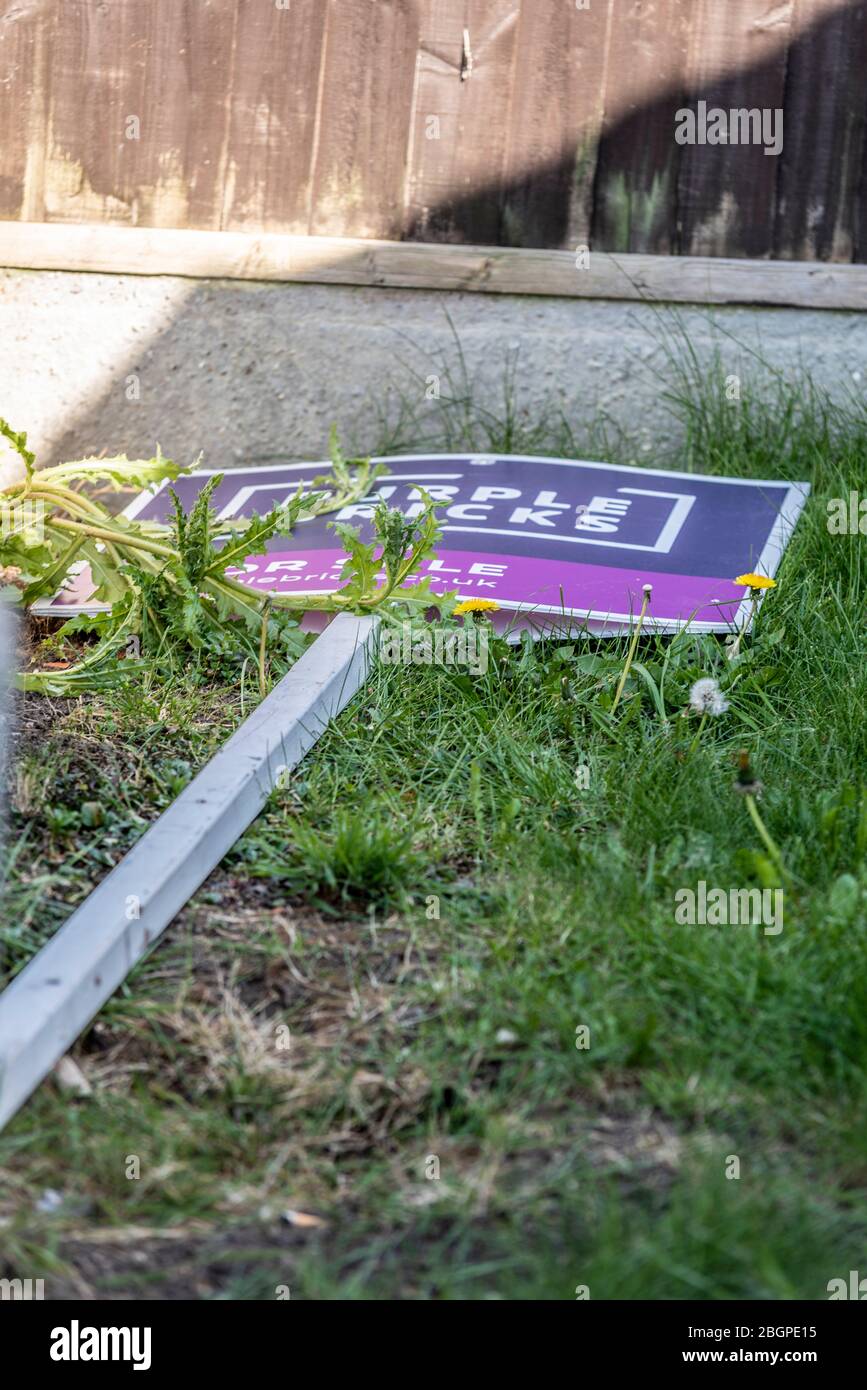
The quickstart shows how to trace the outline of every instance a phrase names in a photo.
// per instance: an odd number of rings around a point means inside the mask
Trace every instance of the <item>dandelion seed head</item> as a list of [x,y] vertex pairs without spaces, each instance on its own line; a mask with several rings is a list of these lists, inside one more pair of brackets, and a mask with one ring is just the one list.
[[695,682],[691,688],[690,695],[690,706],[696,713],[701,714],[722,715],[729,707],[729,703],[722,694],[718,681],[713,678],[702,678]]

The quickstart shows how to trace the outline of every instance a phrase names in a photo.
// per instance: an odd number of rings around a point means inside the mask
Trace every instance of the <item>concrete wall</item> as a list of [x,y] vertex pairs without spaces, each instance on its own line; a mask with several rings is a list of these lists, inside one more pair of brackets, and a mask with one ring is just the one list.
[[[562,411],[581,438],[602,415],[625,434],[627,458],[657,459],[671,447],[673,425],[663,396],[670,377],[659,333],[672,326],[669,313],[642,304],[365,288],[55,272],[0,271],[0,413],[29,434],[40,464],[102,452],[150,457],[158,440],[166,454],[185,464],[203,452],[205,465],[222,468],[249,462],[326,456],[329,425],[336,420],[345,444],[359,452],[383,447],[382,413],[396,421],[403,400],[404,426],[392,443],[405,450],[441,428],[429,378],[439,374],[443,396],[449,393],[442,366],[459,366],[449,315],[468,363],[476,406],[501,412],[505,364],[518,353],[513,386],[525,421],[533,423]],[[677,313],[708,370],[740,372],[747,386],[761,371],[750,349],[759,349],[772,365],[792,373],[803,367],[841,397],[867,383],[867,317],[859,313],[737,308],[708,311],[686,307]],[[716,348],[722,353],[722,366],[712,366]]]

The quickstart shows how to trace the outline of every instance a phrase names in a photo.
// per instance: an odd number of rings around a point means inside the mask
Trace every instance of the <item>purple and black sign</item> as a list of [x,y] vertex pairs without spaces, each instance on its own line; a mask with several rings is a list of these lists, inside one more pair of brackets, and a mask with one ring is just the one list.
[[[444,503],[437,513],[442,532],[436,558],[424,565],[434,588],[497,601],[501,608],[544,617],[567,612],[603,625],[621,625],[640,607],[643,585],[652,583],[653,595],[648,621],[670,630],[688,621],[699,630],[731,629],[746,591],[732,582],[739,573],[757,571],[772,577],[809,491],[808,484],[706,477],[653,469],[534,457],[479,455],[412,456],[385,458],[389,473],[376,482],[370,496],[335,513],[300,523],[292,539],[274,538],[265,555],[249,557],[239,578],[259,589],[312,594],[337,590],[345,556],[329,523],[337,519],[358,526],[369,539],[373,506],[379,497],[408,515],[423,510],[422,490]],[[226,473],[212,500],[221,518],[262,513],[330,471],[326,463],[240,468]],[[164,484],[155,494],[143,494],[126,512],[142,520],[168,520],[169,498]],[[173,485],[188,510],[209,471],[183,476]]]

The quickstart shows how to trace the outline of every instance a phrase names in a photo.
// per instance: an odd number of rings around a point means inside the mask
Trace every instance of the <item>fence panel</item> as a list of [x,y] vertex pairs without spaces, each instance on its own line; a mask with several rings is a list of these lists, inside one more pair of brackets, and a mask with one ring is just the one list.
[[[0,0],[0,218],[32,222],[85,222],[563,249],[585,243],[609,252],[867,261],[864,73],[867,62],[867,0],[485,0],[64,0]],[[781,154],[766,154],[762,143],[677,143],[678,111],[715,108],[783,112]]]

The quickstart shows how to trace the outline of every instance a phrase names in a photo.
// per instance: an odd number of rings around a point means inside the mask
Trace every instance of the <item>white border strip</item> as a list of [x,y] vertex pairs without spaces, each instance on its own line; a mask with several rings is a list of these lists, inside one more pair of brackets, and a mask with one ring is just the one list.
[[339,615],[199,774],[0,995],[0,1128],[11,1118],[130,972],[260,811],[282,772],[295,766],[364,682],[369,671],[378,625],[374,618]]
[[[785,479],[764,479],[740,478],[649,467],[618,464],[592,460],[576,460],[544,455],[508,455],[464,452],[373,456],[370,462],[390,464],[454,461],[477,466],[486,466],[500,460],[511,462],[539,462],[557,466],[628,473],[636,477],[652,476],[733,486],[788,486]],[[184,473],[182,477],[209,477],[218,472],[233,477],[268,471],[291,471],[331,469],[331,460],[320,460],[263,464],[253,464],[237,467],[194,469]],[[123,515],[134,516],[150,497],[143,494],[134,499]],[[166,479],[154,486],[153,496],[172,483]]]
[[289,281],[658,302],[763,304],[818,309],[867,310],[867,266],[819,262],[616,254],[591,251],[587,268],[578,269],[573,251],[305,236],[285,234],[137,227],[100,224],[0,221],[0,266],[12,268],[271,281]]

